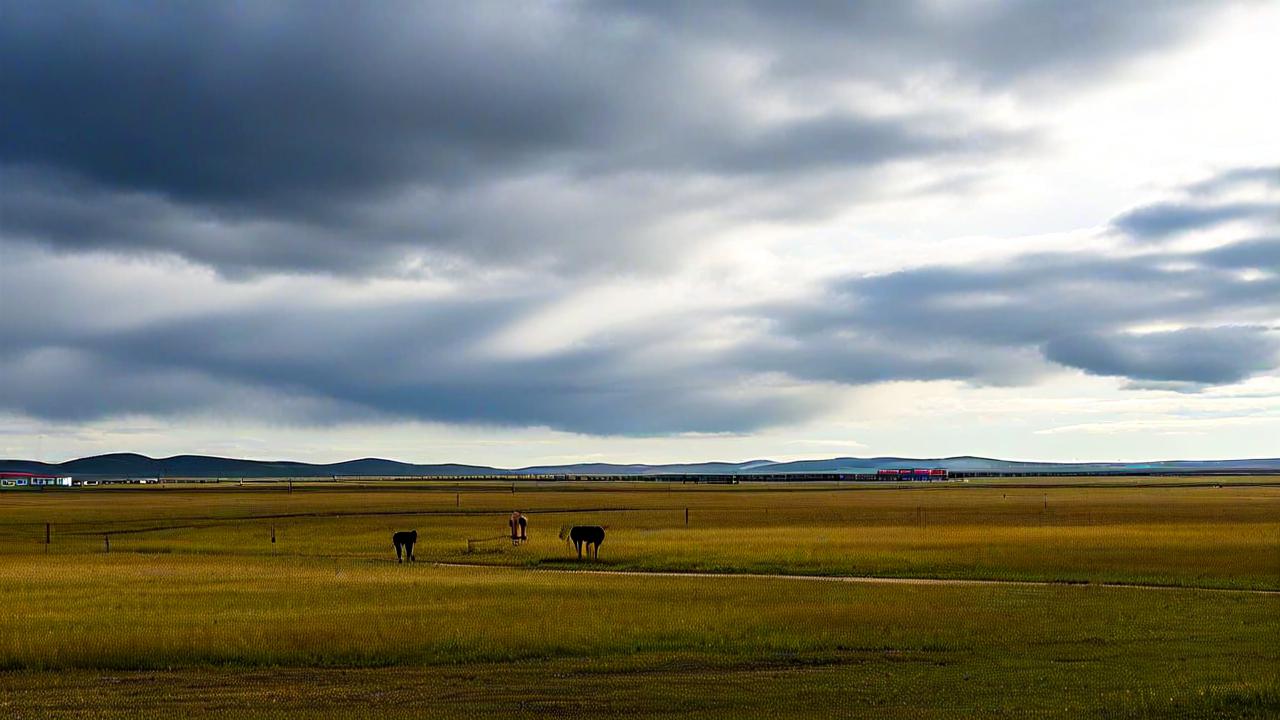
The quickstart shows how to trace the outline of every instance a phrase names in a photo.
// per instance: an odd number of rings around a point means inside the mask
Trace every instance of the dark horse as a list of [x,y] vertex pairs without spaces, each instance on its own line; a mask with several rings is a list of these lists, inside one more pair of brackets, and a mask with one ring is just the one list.
[[417,530],[397,532],[393,534],[393,543],[396,553],[398,562],[403,562],[402,554],[402,547],[410,563],[415,561],[413,549],[417,539]]
[[[583,556],[583,545],[587,547],[588,555],[598,559],[599,546],[603,541],[605,534],[605,529],[600,526],[574,526],[562,528],[559,537],[571,541],[577,551],[579,561]],[[594,545],[594,553],[591,552]]]

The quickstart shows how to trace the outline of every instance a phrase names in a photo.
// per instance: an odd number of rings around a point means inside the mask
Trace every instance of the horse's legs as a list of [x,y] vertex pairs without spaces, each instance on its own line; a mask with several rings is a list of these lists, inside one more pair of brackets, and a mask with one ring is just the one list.
[[406,543],[406,554],[410,562],[415,562],[414,551],[414,543]]
[[580,561],[582,558],[582,542],[578,540],[574,540],[574,545],[577,552],[578,558]]
[[394,545],[398,563],[402,562],[401,549],[401,545],[397,541]]
[[594,559],[598,561],[598,556],[599,544],[597,541],[594,546]]

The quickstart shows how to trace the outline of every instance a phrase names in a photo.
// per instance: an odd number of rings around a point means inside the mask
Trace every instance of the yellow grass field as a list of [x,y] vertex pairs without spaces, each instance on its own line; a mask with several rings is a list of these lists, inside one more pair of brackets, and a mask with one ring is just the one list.
[[[1280,593],[1280,567],[1280,484],[1224,482],[1221,487],[1029,487],[970,483],[897,488],[857,486],[684,486],[653,483],[470,485],[448,483],[280,484],[6,493],[0,496],[0,600],[0,715],[16,717],[407,717],[687,715],[697,717],[777,717],[781,712],[826,717],[1271,717],[1280,712]],[[885,584],[788,577],[653,576],[655,571],[1019,581],[1051,584]],[[599,563],[578,562],[556,535],[563,524],[608,525]],[[414,527],[420,535],[416,564],[395,564],[389,533]],[[529,514],[531,541],[516,548],[502,537],[512,508]]]

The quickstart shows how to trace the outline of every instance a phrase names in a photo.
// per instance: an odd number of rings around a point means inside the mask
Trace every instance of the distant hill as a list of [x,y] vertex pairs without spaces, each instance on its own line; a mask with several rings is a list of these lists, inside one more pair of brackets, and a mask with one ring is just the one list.
[[886,468],[938,468],[967,472],[1181,472],[1280,471],[1280,458],[1201,461],[1158,461],[1134,463],[1057,463],[1014,461],[968,456],[937,458],[876,457],[866,458],[848,457],[782,462],[763,460],[669,464],[625,464],[591,463],[504,469],[486,466],[455,464],[414,464],[379,458],[366,458],[327,464],[315,464],[290,461],[263,461],[193,455],[154,458],[132,453],[114,453],[53,464],[22,460],[0,460],[0,471],[92,476],[155,477],[241,477],[417,477],[426,476],[580,474],[587,475],[733,474],[746,475],[820,473],[864,473]]
[[753,460],[738,463],[728,462],[711,462],[655,465],[639,464],[626,465],[605,463],[595,463],[528,467],[512,471],[523,474],[603,474],[638,475],[680,473],[693,474],[731,474],[747,472],[757,468],[774,466],[779,463],[767,460]]
[[422,465],[377,458],[367,458],[328,464],[316,464],[288,461],[262,461],[194,455],[182,455],[164,458],[154,458],[132,453],[119,453],[82,458],[57,464],[17,460],[0,460],[0,471],[39,472],[74,475],[89,475],[143,477],[286,477],[349,476],[416,476],[491,474],[503,472],[491,467],[454,464]]

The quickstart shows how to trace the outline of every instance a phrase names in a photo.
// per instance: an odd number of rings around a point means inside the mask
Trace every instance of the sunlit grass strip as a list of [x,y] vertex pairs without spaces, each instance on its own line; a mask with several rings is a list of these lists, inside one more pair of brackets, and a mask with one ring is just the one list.
[[750,578],[727,579],[569,575],[363,564],[315,560],[120,555],[5,564],[0,570],[5,607],[23,608],[0,619],[0,667],[7,669],[106,668],[131,669],[201,665],[372,666],[450,663],[641,652],[713,651],[718,654],[799,653],[851,650],[969,652],[1022,651],[1042,643],[1088,648],[1098,644],[1125,648],[1186,638],[1215,636],[1240,652],[1280,654],[1263,639],[1280,637],[1280,598],[1087,588],[864,586]]
[[[828,492],[630,491],[530,494],[490,493],[461,498],[429,492],[271,494],[187,491],[116,493],[95,498],[69,493],[28,495],[5,506],[0,522],[0,556],[38,552],[63,555],[103,552],[108,533],[113,551],[222,556],[299,556],[388,561],[390,532],[413,527],[420,530],[419,558],[533,566],[569,567],[570,550],[554,539],[555,530],[566,522],[590,522],[610,526],[600,563],[618,569],[890,576],[1127,583],[1202,587],[1280,589],[1280,488],[1053,490],[1048,491],[938,488],[922,491]],[[531,517],[531,542],[516,549],[499,542],[468,547],[467,539],[492,537],[505,532],[505,518],[515,503]],[[52,517],[52,543],[45,547],[43,517]],[[387,513],[421,510],[429,515],[396,515]],[[691,525],[684,526],[685,508],[690,508]],[[465,504],[463,515],[449,505]]]

